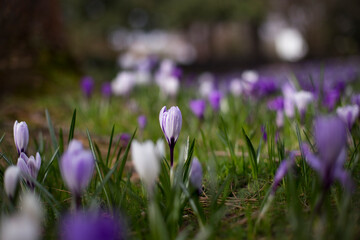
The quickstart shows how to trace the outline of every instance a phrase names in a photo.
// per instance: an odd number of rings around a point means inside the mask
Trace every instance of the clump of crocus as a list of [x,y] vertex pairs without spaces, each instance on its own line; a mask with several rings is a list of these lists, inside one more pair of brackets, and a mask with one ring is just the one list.
[[206,107],[206,103],[205,100],[201,99],[196,99],[198,100],[193,100],[189,102],[189,106],[191,110],[194,114],[197,117],[201,120],[204,119],[204,115]]
[[163,150],[161,150],[151,141],[149,140],[143,143],[137,142],[139,141],[133,140],[131,147],[131,151],[133,163],[136,171],[139,175],[141,179],[146,186],[149,193],[151,197],[155,183],[160,171],[160,158],[162,153],[159,152]]
[[173,165],[173,156],[174,148],[180,133],[182,125],[182,117],[180,109],[176,106],[171,107],[168,111],[165,105],[160,111],[159,118],[160,126],[168,143],[170,150],[170,158],[171,168]]
[[14,139],[15,144],[19,155],[23,152],[26,152],[29,140],[29,132],[27,124],[23,121],[19,123],[18,121],[15,121],[13,129]]
[[60,170],[64,181],[74,197],[75,202],[74,203],[77,208],[81,202],[81,196],[83,192],[87,187],[92,177],[94,169],[95,161],[93,156],[90,150],[83,149],[82,143],[77,140],[72,140],[69,144],[67,151],[65,151],[61,158],[60,163]]
[[190,182],[193,187],[200,193],[202,188],[202,179],[203,175],[201,163],[199,161],[195,156],[192,160],[190,171]]
[[59,239],[64,240],[96,240],[100,239],[105,240],[121,240],[126,239],[126,230],[124,222],[120,218],[119,216],[104,212],[82,212],[80,211],[75,213],[66,215],[62,218],[59,231]]
[[7,168],[4,175],[4,187],[6,195],[8,196],[11,201],[13,201],[16,195],[16,194],[18,187],[20,175],[20,169],[16,166],[11,166]]
[[220,109],[220,105],[222,97],[223,97],[222,93],[218,90],[213,90],[209,95],[208,99],[211,107],[212,107],[214,111],[218,111]]
[[348,105],[350,106],[338,107],[336,111],[338,116],[340,117],[347,126],[350,131],[352,127],[359,115],[359,106],[357,105]]
[[32,189],[34,188],[34,185],[31,179],[31,178],[36,179],[41,165],[41,157],[39,153],[37,151],[36,156],[37,157],[32,156],[28,157],[25,153],[21,153],[19,158],[18,159],[17,165],[21,171],[22,175],[26,181],[28,186]]
[[147,119],[145,115],[140,115],[137,120],[138,120],[138,124],[141,130],[142,128],[142,130],[146,127],[147,123]]
[[94,86],[95,85],[94,82],[93,78],[89,76],[86,76],[82,78],[81,83],[81,87],[83,94],[87,97],[85,98],[90,98],[93,92]]
[[343,122],[338,116],[323,116],[317,118],[314,125],[314,131],[315,141],[318,151],[318,155],[313,155],[306,144],[302,145],[303,150],[307,163],[319,174],[322,184],[324,192],[328,190],[335,180],[338,180],[349,192],[353,187],[353,183],[349,175],[344,168],[344,164],[347,156],[346,151],[346,142],[347,136],[345,124]]

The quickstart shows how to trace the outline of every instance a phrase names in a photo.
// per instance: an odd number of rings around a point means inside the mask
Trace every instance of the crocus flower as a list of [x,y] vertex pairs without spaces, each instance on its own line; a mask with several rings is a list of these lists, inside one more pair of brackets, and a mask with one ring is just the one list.
[[348,190],[351,190],[353,186],[351,178],[345,170],[344,165],[347,156],[346,151],[346,137],[347,137],[345,125],[339,117],[335,116],[329,116],[327,117],[323,116],[316,119],[314,126],[314,130],[315,142],[318,149],[318,153],[317,156],[312,154],[308,146],[305,144],[301,145],[307,162],[314,170],[318,172],[322,182],[324,190],[327,190],[332,184],[336,180],[340,181],[343,186]]
[[65,215],[61,221],[60,230],[59,235],[61,240],[96,240],[100,239],[105,240],[119,240],[126,239],[126,232],[124,224],[119,217],[115,216],[113,217],[110,213],[84,212],[75,212],[77,213]]
[[160,111],[159,116],[159,118],[160,126],[164,134],[170,148],[170,154],[171,166],[173,166],[173,151],[181,130],[182,124],[182,117],[180,109],[176,106],[171,107],[168,111],[165,105]]
[[129,94],[133,88],[135,84],[135,74],[132,72],[128,71],[125,71],[118,73],[116,77],[111,83],[111,88],[114,95],[121,96],[125,96]]
[[145,115],[140,115],[137,120],[138,120],[138,124],[140,128],[140,129],[144,129],[147,123],[147,119]]
[[210,94],[214,89],[214,77],[211,73],[207,72],[205,72],[199,76],[199,92],[201,96],[201,97],[205,97],[205,98],[209,96]]
[[312,102],[310,101],[313,101],[313,95],[311,92],[303,91],[297,91],[293,96],[293,98],[295,105],[297,108],[302,118],[303,117],[304,117],[308,104]]
[[208,99],[210,104],[213,109],[213,110],[217,111],[219,110],[222,97],[222,93],[218,90],[213,90],[215,91],[212,91],[209,95]]
[[268,108],[271,110],[276,111],[276,123],[277,127],[281,128],[283,126],[284,122],[284,98],[280,96],[268,102]]
[[336,89],[333,90],[329,90],[325,92],[325,97],[324,95],[323,103],[327,108],[331,112],[338,101],[340,97],[340,92]]
[[203,175],[201,163],[199,161],[195,156],[192,160],[190,171],[190,183],[200,192],[202,188],[202,179]]
[[359,106],[357,105],[348,105],[350,106],[338,107],[337,110],[337,114],[346,124],[349,130],[351,129],[356,119],[358,118],[359,114]]
[[206,104],[205,100],[201,99],[196,99],[198,100],[193,100],[189,102],[189,105],[191,110],[199,119],[203,119],[204,117],[204,113],[206,108]]
[[38,175],[39,170],[41,165],[41,158],[39,153],[37,151],[36,156],[37,157],[32,156],[28,157],[25,153],[21,153],[19,158],[18,159],[17,165],[21,171],[22,174],[24,178],[27,182],[30,187],[33,188],[33,184],[30,179],[26,178],[29,176],[32,178],[36,179]]
[[19,181],[20,173],[20,169],[16,166],[11,166],[7,168],[4,175],[4,187],[6,195],[11,199],[13,199],[15,196]]
[[19,155],[23,152],[26,152],[29,140],[29,132],[27,124],[23,121],[19,123],[17,122],[19,121],[15,121],[13,129],[14,139],[15,144]]
[[274,195],[281,181],[292,167],[294,166],[295,162],[295,153],[293,152],[291,152],[288,158],[288,159],[282,161],[279,166],[276,172],[273,183],[271,189],[271,194]]
[[282,91],[284,98],[284,111],[286,116],[290,118],[293,118],[295,113],[294,107],[294,103],[293,96],[296,92],[295,86],[290,82],[286,82],[282,87]]
[[130,139],[131,139],[131,135],[127,133],[123,133],[118,137],[120,138],[119,142],[120,140],[120,145],[122,148],[126,148],[129,143]]
[[230,84],[229,89],[232,94],[233,95],[237,97],[241,95],[243,91],[243,84],[241,80],[241,79],[236,78],[232,80],[231,80]]
[[87,98],[90,98],[92,94],[94,87],[94,82],[93,78],[89,76],[86,76],[82,78],[81,83],[81,88],[84,94]]
[[177,95],[180,85],[179,79],[171,75],[169,76],[165,76],[161,78],[157,81],[157,83],[160,89],[162,94],[166,96],[170,96],[173,97]]
[[159,174],[160,170],[160,160],[161,154],[158,149],[153,142],[149,140],[143,143],[137,142],[139,141],[133,140],[131,147],[131,151],[133,163],[136,171],[139,175],[142,180],[147,187],[150,194],[152,193],[152,189]]
[[67,151],[65,151],[61,158],[60,163],[60,170],[64,181],[69,189],[76,197],[80,197],[82,193],[88,185],[92,177],[95,163],[94,158],[90,150],[84,150],[82,144],[80,141],[73,139],[69,144]]
[[284,98],[280,96],[274,99],[269,101],[267,105],[269,109],[275,111],[279,111],[284,109]]
[[102,84],[101,91],[103,97],[106,98],[110,98],[112,93],[111,87],[111,83],[110,82],[106,82]]

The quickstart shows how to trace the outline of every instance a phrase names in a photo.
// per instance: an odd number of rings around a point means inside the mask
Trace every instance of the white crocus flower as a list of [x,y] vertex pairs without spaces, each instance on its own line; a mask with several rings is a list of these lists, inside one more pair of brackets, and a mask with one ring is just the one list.
[[135,140],[132,142],[131,151],[133,164],[137,173],[138,173],[141,179],[146,186],[150,194],[152,193],[152,189],[159,174],[160,170],[160,162],[159,153],[156,146],[153,142],[149,140],[141,143]]
[[350,130],[352,126],[356,120],[359,115],[359,109],[358,105],[348,105],[350,106],[338,107],[337,110],[337,114],[347,125]]

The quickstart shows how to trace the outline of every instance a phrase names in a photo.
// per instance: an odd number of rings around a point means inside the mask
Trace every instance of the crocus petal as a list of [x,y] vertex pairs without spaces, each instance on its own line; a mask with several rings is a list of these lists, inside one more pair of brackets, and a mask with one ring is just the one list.
[[352,179],[348,173],[343,169],[339,169],[339,168],[335,170],[335,177],[343,186],[346,190],[350,192],[354,190],[355,189],[355,185]]
[[302,144],[302,150],[305,156],[304,156],[306,161],[310,166],[312,168],[316,171],[321,174],[323,173],[323,167],[321,162],[315,155],[314,156],[310,150],[308,145],[306,144]]
[[24,176],[30,175],[30,170],[29,172],[28,166],[24,159],[22,158],[18,158],[17,166],[18,166],[21,171],[23,175],[26,175]]

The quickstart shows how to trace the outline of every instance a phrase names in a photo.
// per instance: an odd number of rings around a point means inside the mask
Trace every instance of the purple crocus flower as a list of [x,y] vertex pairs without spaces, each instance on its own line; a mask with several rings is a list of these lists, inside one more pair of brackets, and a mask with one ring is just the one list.
[[126,239],[126,233],[125,229],[124,224],[118,217],[114,217],[107,213],[85,212],[80,211],[73,214],[69,214],[64,217],[61,222],[59,236],[61,240],[96,240],[100,239],[105,240],[119,240]]
[[274,93],[277,89],[276,83],[275,83],[274,79],[267,77],[260,77],[258,81],[255,82],[252,88],[251,94],[257,97],[261,97]]
[[178,79],[180,79],[182,77],[182,73],[183,73],[181,68],[177,67],[174,67],[172,70],[172,71],[171,75]]
[[323,116],[317,118],[314,125],[314,130],[315,140],[318,150],[318,156],[313,155],[307,145],[303,143],[302,148],[307,162],[314,170],[318,172],[322,182],[324,190],[327,190],[332,184],[336,180],[340,181],[343,186],[348,190],[352,190],[353,184],[351,178],[344,168],[344,164],[347,156],[346,151],[346,141],[347,135],[345,125],[339,117],[335,116]]
[[295,152],[291,152],[288,158],[288,159],[282,161],[279,166],[276,172],[273,183],[271,189],[271,194],[274,195],[276,191],[279,186],[281,181],[292,167],[294,166],[295,162]]
[[340,92],[336,89],[332,90],[330,90],[325,92],[325,97],[324,95],[323,103],[327,108],[330,112],[331,111],[335,108],[334,107],[340,98]]
[[281,96],[279,96],[274,99],[269,101],[267,105],[270,110],[276,111],[283,110],[284,108],[284,98]]
[[26,152],[29,140],[29,132],[27,124],[23,121],[19,123],[18,121],[15,121],[13,129],[14,140],[19,156],[22,152]]
[[348,105],[350,106],[338,107],[337,110],[337,115],[346,123],[349,130],[353,127],[352,126],[358,117],[359,115],[359,106],[357,105]]
[[222,97],[222,93],[218,90],[213,90],[209,95],[208,99],[210,104],[214,111],[218,111],[220,109],[220,105]]
[[201,163],[199,161],[195,156],[192,160],[190,172],[190,183],[200,192],[202,188],[202,179],[203,175]]
[[131,135],[127,133],[122,133],[119,138],[120,138],[120,145],[122,148],[126,148],[129,143],[130,139],[131,139]]
[[137,120],[138,120],[138,124],[140,128],[140,129],[144,129],[147,123],[147,119],[145,115],[140,115]]
[[202,99],[199,99],[195,100],[191,100],[189,103],[190,108],[194,115],[200,119],[202,119],[204,118],[204,114],[206,107],[206,101]]
[[77,140],[72,140],[69,144],[67,151],[65,151],[61,158],[60,165],[60,170],[63,178],[68,188],[76,197],[80,197],[82,193],[87,187],[92,177],[94,169],[95,161],[93,156],[90,150],[83,149],[82,143]]
[[21,171],[21,172],[29,187],[33,188],[34,186],[30,179],[27,177],[29,176],[32,178],[36,179],[38,175],[39,170],[41,165],[41,158],[39,153],[37,151],[36,156],[37,157],[32,156],[28,157],[25,153],[21,153],[19,158],[18,159],[17,165]]
[[112,93],[111,84],[110,82],[106,82],[102,84],[101,91],[103,97],[106,98],[110,98]]
[[160,126],[164,134],[170,148],[170,154],[171,166],[173,166],[173,151],[181,130],[182,124],[182,117],[180,109],[176,106],[171,107],[168,111],[165,105],[161,110],[159,114],[159,118]]
[[84,94],[87,98],[90,98],[92,94],[94,87],[94,82],[93,78],[89,76],[86,76],[82,78],[81,83],[81,88]]

